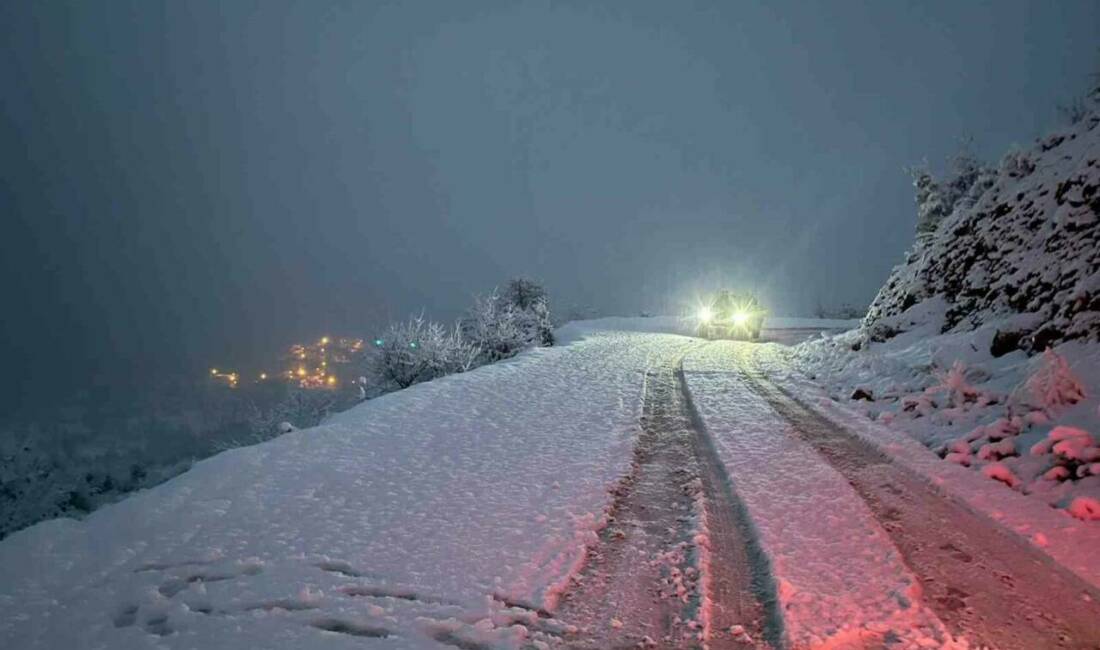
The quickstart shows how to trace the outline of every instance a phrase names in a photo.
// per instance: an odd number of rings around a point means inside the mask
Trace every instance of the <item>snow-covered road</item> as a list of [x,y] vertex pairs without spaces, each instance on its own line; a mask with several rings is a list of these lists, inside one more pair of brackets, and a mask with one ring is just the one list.
[[[76,521],[42,523],[0,541],[0,648],[410,648],[699,647],[859,648],[896,647],[1096,648],[1100,642],[1100,606],[1095,551],[1074,557],[1073,545],[1096,542],[1095,530],[1036,515],[1023,537],[978,510],[994,503],[1007,523],[1030,506],[1010,490],[985,502],[957,497],[954,484],[921,468],[947,465],[918,446],[878,445],[834,413],[823,416],[808,387],[794,400],[791,377],[766,345],[702,341],[660,331],[658,318],[573,324],[560,332],[564,345],[373,399],[319,427],[207,459],[179,478]],[[1025,541],[1044,533],[1059,536],[1040,547]],[[803,335],[790,329],[769,334],[782,342]]]
[[[973,508],[943,483],[896,460],[891,452],[846,429],[774,384],[760,366],[765,347],[726,341],[711,344],[689,360],[688,383],[774,567],[789,643],[794,647],[835,647],[829,643],[854,643],[854,647],[879,647],[892,640],[908,645],[992,647],[1003,650],[1056,647],[1095,648],[1100,641],[1100,592],[1087,578],[1057,564],[1047,553]],[[1002,490],[1000,503],[1008,508],[1027,508],[1023,496]],[[907,453],[933,456],[921,448],[906,448]],[[1086,532],[1077,541],[1096,539]]]
[[[781,635],[774,588],[742,507],[731,492],[729,480],[686,391],[682,369],[683,353],[668,355],[650,367],[645,384],[642,429],[634,447],[630,473],[616,485],[607,525],[588,552],[587,561],[554,615],[579,628],[568,640],[571,647],[595,649],[661,646],[668,648],[739,648],[751,645],[779,644]],[[689,355],[705,344],[700,343],[686,351]]]

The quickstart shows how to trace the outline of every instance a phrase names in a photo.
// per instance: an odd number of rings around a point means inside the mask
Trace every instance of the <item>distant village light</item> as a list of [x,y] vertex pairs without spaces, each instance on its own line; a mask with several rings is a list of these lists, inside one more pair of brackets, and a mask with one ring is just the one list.
[[[351,363],[364,347],[364,339],[350,338],[333,338],[325,335],[309,345],[295,344],[289,347],[283,359],[289,361],[289,367],[269,376],[268,372],[258,372],[253,376],[258,378],[253,383],[265,381],[275,377],[295,384],[304,389],[317,389],[334,388],[340,384],[339,373],[331,371],[335,367]],[[210,369],[210,376],[217,381],[222,381],[230,388],[238,387],[241,376],[238,372],[223,370],[215,367]],[[381,339],[376,339],[375,344],[381,346],[385,342]]]

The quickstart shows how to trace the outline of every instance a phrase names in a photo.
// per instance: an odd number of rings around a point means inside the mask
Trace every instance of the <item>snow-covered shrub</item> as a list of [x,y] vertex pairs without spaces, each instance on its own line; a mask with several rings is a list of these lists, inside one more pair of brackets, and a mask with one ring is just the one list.
[[442,325],[419,316],[391,325],[384,336],[378,340],[376,347],[368,362],[370,371],[378,384],[384,386],[388,384],[399,389],[453,373],[466,371],[475,366],[480,353],[476,343],[467,340],[457,326],[449,331]]
[[549,304],[549,300],[546,290],[536,282],[527,278],[515,278],[509,282],[502,294],[503,299],[514,308],[519,327],[525,334],[530,344],[541,346],[553,346],[553,327]]
[[1049,412],[1081,402],[1085,396],[1084,388],[1080,381],[1073,373],[1064,357],[1048,348],[1043,354],[1041,367],[1027,379],[1025,386],[1028,403],[1032,406],[1044,409]]
[[1045,438],[1031,447],[1030,452],[1032,456],[1051,456],[1055,465],[1043,475],[1048,480],[1080,479],[1090,475],[1100,475],[1100,447],[1087,431],[1072,426],[1058,426],[1051,430]]
[[530,310],[538,304],[548,304],[548,297],[544,288],[536,282],[528,278],[519,277],[510,280],[501,294],[504,300],[521,310]]
[[517,309],[514,313],[519,329],[523,332],[527,347],[534,346],[546,347],[553,345],[554,341],[551,315],[548,305],[544,302],[540,301],[535,303],[528,309]]
[[1092,520],[1100,520],[1100,499],[1091,498],[1091,497],[1080,496],[1072,499],[1066,509],[1073,516],[1079,519],[1087,521]]
[[532,344],[531,336],[521,325],[521,317],[516,306],[495,291],[485,296],[478,296],[462,324],[462,330],[466,337],[477,346],[485,362],[490,363],[513,356]]
[[513,356],[524,349],[537,346],[548,346],[553,344],[553,325],[545,290],[534,282],[526,279],[517,279],[510,282],[503,292],[495,290],[486,296],[477,297],[461,327],[466,338],[480,350],[483,362],[490,363]]
[[940,222],[950,214],[952,206],[942,189],[928,169],[924,168],[914,168],[909,171],[913,179],[917,209],[917,234],[930,234],[936,230]]
[[996,178],[995,172],[979,162],[968,150],[964,149],[951,160],[949,174],[939,182],[925,166],[911,168],[910,173],[913,179],[918,216],[917,233],[925,235],[935,232],[941,222],[959,208],[966,209],[972,207],[986,190],[992,186]]
[[981,467],[982,474],[991,479],[999,481],[1010,487],[1014,488],[1020,486],[1020,480],[1004,463],[998,462],[993,462]]
[[976,402],[980,396],[980,392],[970,385],[967,379],[967,367],[960,361],[956,360],[947,372],[936,372],[940,384],[928,388],[925,392],[930,395],[942,393],[947,395],[952,406],[959,407]]

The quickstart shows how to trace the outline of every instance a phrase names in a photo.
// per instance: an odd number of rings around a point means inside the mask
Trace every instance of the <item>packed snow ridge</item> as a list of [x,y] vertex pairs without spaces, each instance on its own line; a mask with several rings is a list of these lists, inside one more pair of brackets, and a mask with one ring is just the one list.
[[1094,90],[1077,122],[1036,142],[1030,149],[1009,151],[996,170],[983,168],[964,156],[949,180],[938,183],[926,173],[916,175],[920,234],[904,263],[894,269],[858,330],[806,343],[791,351],[796,362],[814,379],[827,385],[836,399],[855,402],[871,418],[910,433],[948,461],[972,468],[1012,489],[1038,497],[1082,520],[1100,520],[1100,209],[1100,91]]

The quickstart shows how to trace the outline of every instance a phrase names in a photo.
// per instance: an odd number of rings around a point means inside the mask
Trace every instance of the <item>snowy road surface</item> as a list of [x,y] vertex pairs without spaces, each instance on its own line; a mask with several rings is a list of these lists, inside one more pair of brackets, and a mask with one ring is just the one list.
[[[78,521],[60,520],[40,524],[0,541],[0,648],[409,648],[684,647],[863,648],[891,647],[1100,648],[1100,597],[1094,528],[1053,511],[1032,517],[1026,532],[1017,523],[1033,504],[1008,489],[986,499],[955,495],[954,477],[931,476],[930,452],[902,445],[880,445],[800,393],[767,345],[699,340],[660,332],[659,319],[619,320],[571,325],[560,333],[566,344],[371,400],[319,427],[208,459],[178,478]],[[769,338],[785,342],[801,336],[790,328]],[[995,505],[993,517],[977,511]]]

